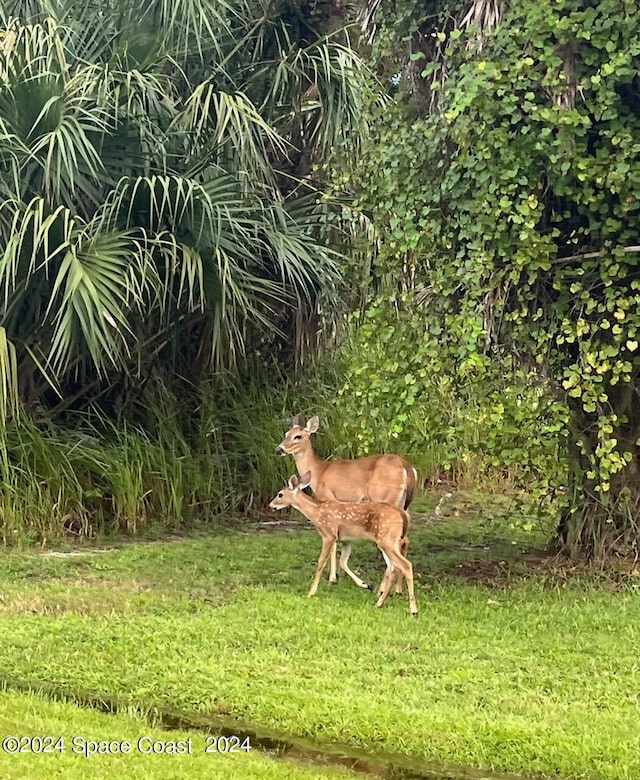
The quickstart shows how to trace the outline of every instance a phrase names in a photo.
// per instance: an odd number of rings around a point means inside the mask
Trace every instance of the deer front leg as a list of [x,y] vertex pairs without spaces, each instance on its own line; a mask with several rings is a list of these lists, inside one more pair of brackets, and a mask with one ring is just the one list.
[[351,543],[344,544],[342,549],[339,564],[340,562],[340,567],[355,583],[359,587],[365,589],[370,589],[370,586],[355,574],[348,566],[348,562],[352,549]]
[[335,546],[335,539],[332,537],[323,537],[322,542],[322,549],[318,561],[314,578],[310,589],[308,595],[309,598],[313,597],[316,593],[323,570],[330,555],[332,550]]
[[329,580],[330,583],[335,584],[337,581],[337,565],[336,561],[337,557],[337,542],[334,542],[331,551],[330,565]]

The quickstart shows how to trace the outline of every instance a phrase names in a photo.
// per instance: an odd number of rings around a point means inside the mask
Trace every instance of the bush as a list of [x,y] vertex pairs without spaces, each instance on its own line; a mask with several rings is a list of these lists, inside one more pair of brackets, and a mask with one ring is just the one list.
[[445,474],[455,479],[476,483],[505,478],[516,482],[559,483],[566,478],[566,464],[562,455],[566,433],[566,407],[554,398],[539,376],[520,367],[506,367],[476,354],[474,359],[453,360],[440,348],[440,335],[445,324],[419,306],[397,311],[384,300],[371,306],[341,350],[343,382],[338,392],[342,412],[339,437],[343,449],[353,456],[371,452],[396,451],[408,457],[427,479],[435,480]]

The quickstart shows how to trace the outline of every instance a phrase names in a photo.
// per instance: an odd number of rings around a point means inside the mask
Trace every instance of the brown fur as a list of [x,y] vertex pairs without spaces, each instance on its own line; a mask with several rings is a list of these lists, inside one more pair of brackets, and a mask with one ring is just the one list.
[[[395,454],[374,455],[350,460],[344,459],[332,461],[322,460],[315,455],[310,438],[319,428],[319,419],[315,415],[304,425],[301,415],[296,415],[289,430],[276,450],[279,455],[290,455],[294,457],[299,476],[309,471],[311,475],[310,487],[319,501],[360,501],[386,503],[407,511],[413,499],[417,485],[417,476],[415,470],[409,462]],[[333,582],[337,581],[336,550],[335,544],[332,551],[329,579]],[[349,547],[344,551],[347,561],[351,551]],[[397,592],[401,592],[401,578],[397,584]]]
[[[311,477],[308,471],[303,478],[291,477],[288,487],[279,492],[269,505],[274,509],[281,509],[287,506],[293,506],[310,520],[322,537],[323,544],[309,596],[315,595],[322,572],[336,540],[368,539],[374,541],[386,557],[388,564],[381,586],[377,605],[382,607],[397,573],[406,579],[411,615],[418,615],[415,601],[412,565],[406,557],[408,542],[407,532],[410,520],[406,511],[385,503],[346,502],[331,500],[320,502],[301,492],[310,484]],[[354,575],[350,573],[355,582],[365,584]]]
[[409,473],[407,483],[405,503],[403,508],[407,510],[412,502],[414,497],[417,486],[417,473],[414,468],[410,466],[407,461],[403,462],[407,464]]

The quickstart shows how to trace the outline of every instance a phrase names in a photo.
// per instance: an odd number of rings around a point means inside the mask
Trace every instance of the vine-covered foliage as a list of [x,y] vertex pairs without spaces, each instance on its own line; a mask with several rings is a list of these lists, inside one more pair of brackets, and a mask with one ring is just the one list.
[[[548,393],[545,384],[532,372],[525,369],[507,369],[498,361],[457,359],[449,349],[441,347],[442,337],[452,319],[446,314],[430,312],[425,305],[393,312],[384,300],[370,306],[341,351],[345,380],[339,391],[341,418],[341,439],[352,443],[352,456],[372,452],[396,451],[408,456],[426,480],[441,478],[497,485],[504,476],[511,482],[529,483],[534,479],[545,494],[566,482],[566,462],[562,455],[562,440],[567,418],[567,407]],[[401,299],[406,307],[409,297],[406,293]]]
[[378,116],[375,139],[363,160],[358,180],[360,206],[371,215],[382,236],[375,266],[378,278],[392,272],[418,291],[423,303],[417,342],[426,377],[475,371],[486,377],[513,363],[546,379],[552,394],[569,409],[566,428],[571,468],[571,503],[563,517],[564,540],[593,553],[605,538],[637,544],[636,516],[640,503],[640,399],[638,395],[640,324],[640,8],[626,0],[525,0],[492,5],[493,15],[483,14],[484,3],[422,1],[387,10],[372,51],[383,73],[398,71],[397,101]]

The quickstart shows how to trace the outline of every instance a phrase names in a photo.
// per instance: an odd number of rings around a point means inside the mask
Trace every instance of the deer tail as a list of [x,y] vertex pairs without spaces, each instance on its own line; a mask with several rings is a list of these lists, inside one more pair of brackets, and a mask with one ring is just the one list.
[[418,477],[416,469],[408,465],[405,468],[406,482],[404,508],[406,510],[408,509],[414,497],[418,481]]
[[[402,540],[406,540],[410,525],[410,517],[407,511],[403,509],[402,514],[403,523],[402,534]],[[407,544],[408,546],[408,541]]]

